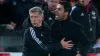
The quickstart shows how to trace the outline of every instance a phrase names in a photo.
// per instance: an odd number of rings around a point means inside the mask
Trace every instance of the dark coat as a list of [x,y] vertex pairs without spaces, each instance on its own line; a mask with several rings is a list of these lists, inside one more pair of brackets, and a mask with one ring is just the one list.
[[55,19],[55,15],[48,9],[44,9],[44,20],[49,26],[49,28]]
[[[61,42],[59,41],[63,38],[66,38],[65,42],[67,40],[72,40],[72,42],[74,45],[74,47],[70,50],[64,49],[57,52],[51,54],[51,56],[72,56],[76,55],[77,49],[78,46],[77,46],[79,42],[80,42],[80,43],[85,45],[85,43],[89,43],[88,42],[84,33],[82,29],[81,30],[82,27],[77,23],[69,18],[67,20],[61,21],[54,21],[54,22],[51,27],[51,34],[52,38],[54,41],[54,43],[59,42]],[[85,41],[85,42],[84,43],[84,41]]]
[[87,36],[89,41],[93,41],[97,39],[96,38],[100,37],[100,21],[98,13],[96,8],[92,5],[89,7],[88,6],[89,10],[87,11],[85,10],[87,9],[79,4],[76,4],[74,7],[74,9],[72,9],[71,16],[73,20],[79,23],[84,27],[84,31]]

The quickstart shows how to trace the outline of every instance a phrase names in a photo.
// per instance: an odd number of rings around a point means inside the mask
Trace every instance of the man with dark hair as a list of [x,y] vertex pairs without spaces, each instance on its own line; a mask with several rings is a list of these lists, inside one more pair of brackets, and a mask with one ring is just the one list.
[[84,45],[86,45],[84,44],[88,42],[84,33],[82,29],[81,28],[80,24],[77,23],[72,20],[69,15],[71,8],[69,3],[67,2],[60,2],[57,6],[55,13],[56,17],[55,15],[56,19],[52,25],[51,28],[51,36],[54,41],[54,43],[61,42],[59,41],[63,38],[65,38],[65,41],[71,40],[73,42],[69,42],[74,44],[73,48],[70,48],[70,50],[66,49],[61,50],[54,53],[51,53],[51,56],[75,56],[77,51],[78,44],[79,42]]

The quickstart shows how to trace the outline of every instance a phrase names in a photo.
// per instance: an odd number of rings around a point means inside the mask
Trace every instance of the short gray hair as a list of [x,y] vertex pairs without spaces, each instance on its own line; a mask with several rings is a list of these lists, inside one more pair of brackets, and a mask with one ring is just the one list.
[[39,7],[32,7],[29,11],[29,13],[39,12],[42,17],[43,15],[43,10]]

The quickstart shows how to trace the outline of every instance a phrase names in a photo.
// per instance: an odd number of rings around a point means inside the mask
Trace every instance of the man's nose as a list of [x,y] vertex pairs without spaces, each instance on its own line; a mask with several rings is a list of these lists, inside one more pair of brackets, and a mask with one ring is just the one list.
[[56,13],[58,11],[56,10],[53,12]]
[[57,12],[59,10],[57,9],[54,11]]

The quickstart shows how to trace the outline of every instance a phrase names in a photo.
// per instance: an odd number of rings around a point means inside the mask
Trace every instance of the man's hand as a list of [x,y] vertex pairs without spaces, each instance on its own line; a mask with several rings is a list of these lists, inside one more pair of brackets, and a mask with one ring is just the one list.
[[60,43],[61,43],[62,47],[65,49],[71,49],[72,48],[74,44],[69,43],[73,41],[65,41],[65,38],[63,38]]
[[97,44],[100,44],[100,39],[99,37],[96,41]]
[[16,26],[17,25],[13,22],[9,23],[11,24],[8,24],[6,28],[10,30],[13,30]]
[[78,50],[76,56],[81,56],[81,55],[79,51]]

